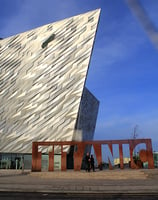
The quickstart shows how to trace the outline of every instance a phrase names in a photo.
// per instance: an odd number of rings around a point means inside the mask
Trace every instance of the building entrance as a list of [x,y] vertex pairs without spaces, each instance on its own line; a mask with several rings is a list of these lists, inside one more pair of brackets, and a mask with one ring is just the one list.
[[49,163],[49,158],[48,154],[42,154],[41,165],[41,171],[48,171]]
[[54,155],[54,170],[61,170],[61,155],[57,154],[58,155]]

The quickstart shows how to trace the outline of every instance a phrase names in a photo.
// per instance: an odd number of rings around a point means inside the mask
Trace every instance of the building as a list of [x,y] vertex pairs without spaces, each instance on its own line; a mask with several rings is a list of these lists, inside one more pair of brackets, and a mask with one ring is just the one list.
[[[24,158],[25,167],[29,168],[31,164],[32,141],[59,141],[88,140],[93,139],[99,104],[98,100],[93,96],[85,86],[86,79],[91,56],[100,13],[99,9],[93,11],[66,19],[61,21],[45,25],[41,27],[7,38],[0,40],[0,53],[1,57],[0,62],[1,69],[0,90],[0,152],[1,168],[20,168],[23,158]],[[39,149],[46,155],[50,149],[46,148]],[[72,153],[70,147],[65,147],[65,151]],[[60,150],[57,146],[55,150],[56,154],[60,154]]]

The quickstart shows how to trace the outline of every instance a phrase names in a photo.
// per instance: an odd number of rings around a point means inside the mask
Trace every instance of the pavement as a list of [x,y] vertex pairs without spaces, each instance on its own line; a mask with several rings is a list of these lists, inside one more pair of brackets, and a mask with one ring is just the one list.
[[61,193],[66,194],[70,193],[73,194],[114,194],[139,195],[144,194],[149,196],[154,195],[158,198],[158,169],[141,169],[137,170],[127,169],[122,170],[118,169],[113,170],[105,169],[107,170],[93,172],[77,171],[69,170],[64,172],[60,171],[48,172],[32,172],[28,170],[20,171],[22,170],[0,170],[0,193],[7,192],[39,193],[48,194],[57,194]]

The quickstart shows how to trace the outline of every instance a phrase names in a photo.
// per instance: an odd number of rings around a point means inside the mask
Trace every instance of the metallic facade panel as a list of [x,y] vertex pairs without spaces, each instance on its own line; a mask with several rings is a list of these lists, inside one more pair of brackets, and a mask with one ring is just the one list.
[[87,88],[85,87],[83,91],[82,97],[81,99],[80,108],[78,114],[77,123],[76,121],[76,126],[75,131],[76,129],[76,134],[74,134],[75,138],[74,140],[81,141],[89,141],[93,139],[94,135],[95,128],[98,112],[99,106],[99,102]]
[[37,28],[2,40],[0,40],[0,152],[31,153],[32,145],[32,141],[71,141],[74,135],[74,131],[86,77],[99,17],[100,10],[96,10]]

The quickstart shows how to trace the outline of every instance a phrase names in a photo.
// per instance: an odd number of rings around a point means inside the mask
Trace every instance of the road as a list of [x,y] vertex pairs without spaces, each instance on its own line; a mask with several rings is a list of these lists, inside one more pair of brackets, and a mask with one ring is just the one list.
[[38,193],[12,192],[0,192],[0,199],[5,200],[14,200],[12,199],[21,200],[49,200],[53,199],[57,200],[61,199],[74,200],[72,199],[79,200],[81,199],[86,200],[94,200],[98,199],[99,200],[103,199],[114,200],[112,199],[119,200],[123,200],[127,199],[132,200],[157,200],[158,198],[158,194],[145,194],[147,195],[141,194],[135,194],[137,195],[131,194],[107,194],[93,193],[91,194],[87,193],[83,194],[75,193],[77,194],[71,193],[61,193],[63,194],[56,193],[58,194],[52,193]]

